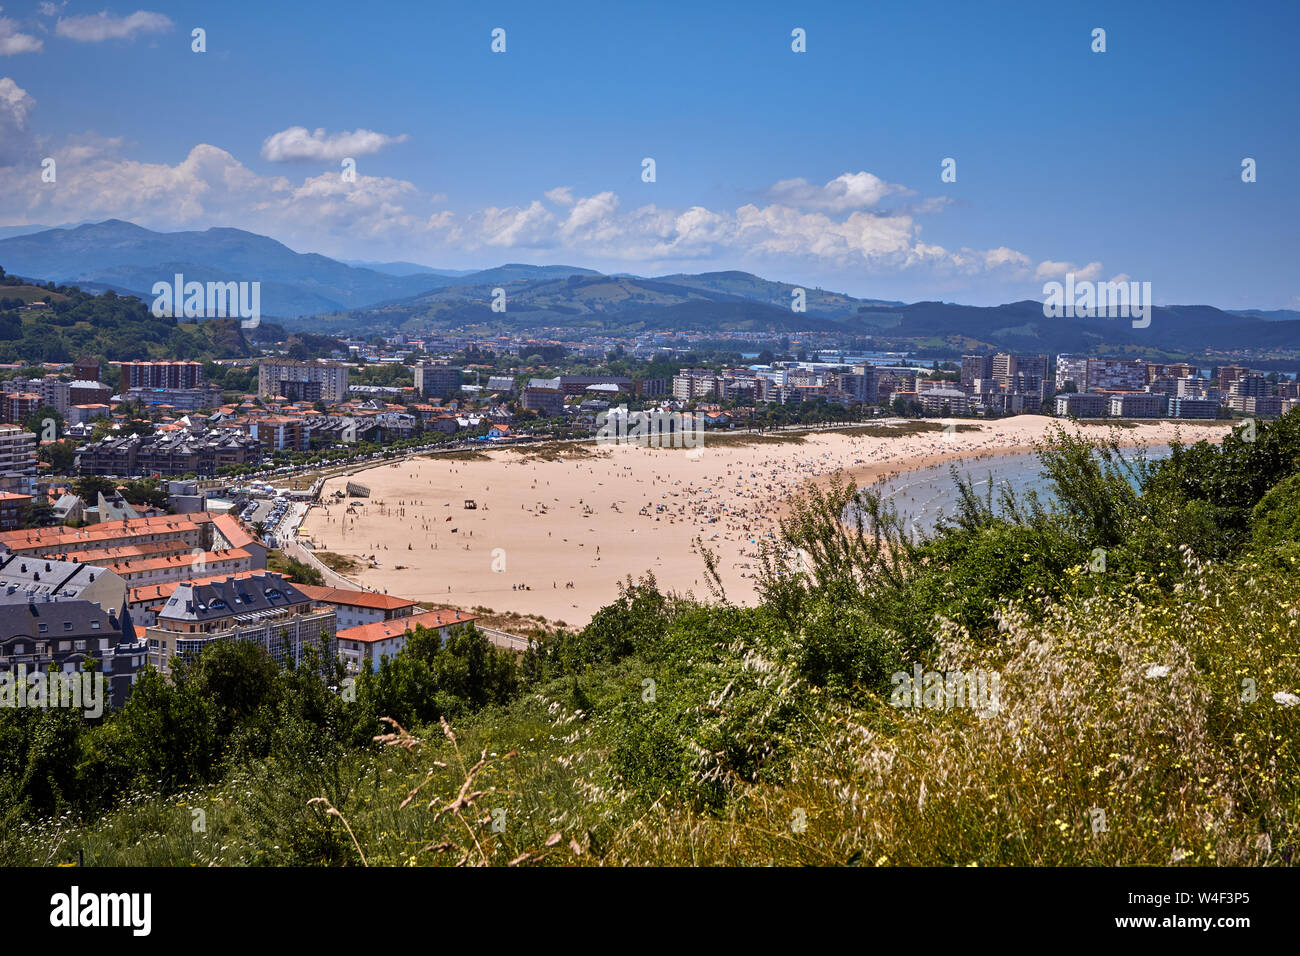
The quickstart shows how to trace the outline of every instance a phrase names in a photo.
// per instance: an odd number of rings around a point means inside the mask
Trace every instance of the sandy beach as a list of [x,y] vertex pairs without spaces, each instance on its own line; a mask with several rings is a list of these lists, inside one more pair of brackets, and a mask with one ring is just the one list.
[[[367,469],[350,478],[371,488],[369,500],[332,499],[348,478],[330,479],[298,531],[317,549],[375,561],[375,565],[349,577],[373,590],[470,609],[477,606],[536,615],[578,626],[617,596],[617,582],[652,571],[662,589],[707,597],[702,562],[691,543],[699,536],[720,556],[720,572],[730,601],[752,603],[759,542],[772,537],[789,496],[810,480],[824,483],[837,474],[852,476],[860,485],[947,460],[1027,451],[1058,421],[1041,416],[1021,416],[980,423],[963,421],[955,435],[933,431],[885,437],[839,432],[806,434],[801,442],[738,444],[733,436],[695,450],[585,445],[554,460],[541,460],[535,447],[487,449],[482,460],[419,458]],[[1117,431],[1124,445],[1162,445],[1174,438],[1175,424],[1161,421]],[[1228,430],[1227,424],[1182,423],[1182,441],[1217,440]],[[1065,425],[1069,429],[1101,437],[1111,430],[1107,425]],[[476,509],[465,509],[465,499],[475,499]]]

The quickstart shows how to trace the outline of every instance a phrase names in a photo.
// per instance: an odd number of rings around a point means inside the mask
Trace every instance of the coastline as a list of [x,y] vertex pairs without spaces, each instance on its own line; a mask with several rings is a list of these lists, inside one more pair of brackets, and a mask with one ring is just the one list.
[[[809,481],[824,485],[837,476],[851,477],[862,486],[903,473],[963,459],[1028,453],[1058,420],[1037,415],[959,424],[976,426],[946,435],[899,426],[899,435],[880,434],[881,428],[741,436],[725,434],[695,450],[577,445],[550,451],[533,446],[489,448],[476,460],[430,457],[398,460],[364,469],[372,497],[361,504],[329,498],[350,476],[329,478],[299,529],[322,550],[374,561],[347,578],[376,591],[463,608],[534,614],[575,627],[618,596],[618,582],[652,572],[662,590],[706,595],[702,560],[692,545],[697,536],[717,552],[728,599],[748,605],[757,599],[752,578],[759,541],[773,537],[792,495]],[[1167,444],[1176,424],[1160,421],[1127,428],[1117,438],[1125,446]],[[1218,438],[1230,427],[1226,422],[1187,429],[1183,439]],[[1104,435],[1108,426],[1068,423],[1071,431]]]

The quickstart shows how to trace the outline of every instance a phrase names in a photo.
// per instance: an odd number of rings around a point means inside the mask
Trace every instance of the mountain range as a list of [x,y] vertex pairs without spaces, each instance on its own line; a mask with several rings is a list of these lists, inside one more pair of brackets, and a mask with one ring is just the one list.
[[[627,334],[643,331],[774,332],[818,331],[871,341],[872,347],[948,353],[984,347],[1039,352],[1190,355],[1250,349],[1261,355],[1292,357],[1300,348],[1300,312],[1289,310],[1225,310],[1203,305],[1155,307],[1149,329],[1133,329],[1128,319],[1046,319],[1041,301],[1027,300],[986,308],[938,302],[905,303],[861,298],[804,286],[805,312],[791,310],[797,286],[737,271],[657,276],[608,275],[578,266],[511,264],[475,271],[439,269],[412,262],[339,261],[319,254],[295,252],[274,239],[230,227],[162,234],[119,219],[54,228],[6,227],[0,233],[37,229],[0,238],[0,265],[12,275],[135,296],[150,304],[153,285],[181,273],[187,281],[260,281],[262,313],[295,330],[365,334],[384,329],[418,331],[432,328],[533,329],[554,327]],[[494,312],[490,306],[499,289],[506,296],[506,312]]]

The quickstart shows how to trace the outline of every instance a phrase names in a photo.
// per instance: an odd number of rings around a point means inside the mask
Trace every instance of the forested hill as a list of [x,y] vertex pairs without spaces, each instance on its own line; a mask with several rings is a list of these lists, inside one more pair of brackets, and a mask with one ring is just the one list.
[[181,359],[204,360],[219,357],[247,357],[255,354],[237,319],[219,319],[193,324],[179,323],[174,317],[154,317],[145,302],[109,291],[95,296],[72,286],[28,285],[0,270],[0,362],[70,362],[85,354],[111,361],[135,359]]

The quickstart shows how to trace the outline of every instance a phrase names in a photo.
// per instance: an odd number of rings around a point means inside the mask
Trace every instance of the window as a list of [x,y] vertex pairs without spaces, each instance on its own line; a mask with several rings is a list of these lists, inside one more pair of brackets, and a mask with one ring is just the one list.
[[65,631],[70,631],[73,629],[73,625],[71,621],[63,621],[63,627]]

